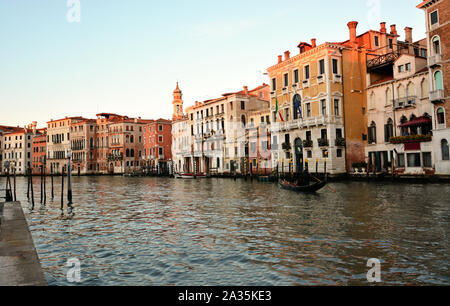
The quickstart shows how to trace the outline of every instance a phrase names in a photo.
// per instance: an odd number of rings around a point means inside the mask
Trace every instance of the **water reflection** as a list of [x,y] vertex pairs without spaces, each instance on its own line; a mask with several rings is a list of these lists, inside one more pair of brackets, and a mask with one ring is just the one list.
[[27,212],[27,216],[48,282],[52,285],[67,285],[65,262],[73,256],[81,260],[82,285],[297,285],[301,284],[348,285],[366,285],[367,262],[368,258],[379,258],[382,263],[382,284],[449,284],[449,209],[450,187],[446,185],[429,185],[338,183],[333,185],[337,193],[324,190],[314,195],[302,195],[283,190],[276,185],[232,180],[178,180],[146,178],[100,177],[75,177],[73,181],[74,199],[74,213],[68,215],[66,205],[62,217],[60,209],[60,180],[55,180],[55,197],[53,201],[47,192],[47,204],[41,207],[39,203],[39,179],[34,180],[36,208],[30,212],[26,197],[26,179],[18,179],[18,196]]

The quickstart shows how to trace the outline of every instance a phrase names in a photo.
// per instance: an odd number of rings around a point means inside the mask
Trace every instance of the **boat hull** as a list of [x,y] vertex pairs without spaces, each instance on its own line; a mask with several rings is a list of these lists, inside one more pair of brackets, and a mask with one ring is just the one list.
[[195,174],[197,175],[191,174],[186,173],[184,174],[178,174],[175,176],[179,179],[189,179],[202,178],[206,178],[206,175],[202,174]]
[[285,181],[280,181],[279,183],[280,185],[283,189],[297,192],[308,193],[313,193],[320,190],[321,189],[326,186],[327,182],[325,181],[321,181],[311,185],[305,186],[297,186],[289,183]]

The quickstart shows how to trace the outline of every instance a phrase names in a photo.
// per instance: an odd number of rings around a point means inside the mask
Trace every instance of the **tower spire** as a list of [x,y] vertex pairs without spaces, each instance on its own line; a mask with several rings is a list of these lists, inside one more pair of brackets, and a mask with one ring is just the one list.
[[183,118],[183,107],[182,92],[179,87],[179,83],[177,80],[176,88],[173,93],[173,103],[172,101],[173,107],[173,120],[178,120]]

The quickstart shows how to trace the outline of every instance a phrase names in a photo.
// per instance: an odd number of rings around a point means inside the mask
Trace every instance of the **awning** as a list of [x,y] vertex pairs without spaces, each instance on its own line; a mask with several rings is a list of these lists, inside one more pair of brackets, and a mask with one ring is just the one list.
[[431,118],[425,117],[417,117],[419,118],[415,118],[407,122],[400,125],[398,126],[400,127],[404,127],[419,126],[429,124],[433,123],[432,122]]

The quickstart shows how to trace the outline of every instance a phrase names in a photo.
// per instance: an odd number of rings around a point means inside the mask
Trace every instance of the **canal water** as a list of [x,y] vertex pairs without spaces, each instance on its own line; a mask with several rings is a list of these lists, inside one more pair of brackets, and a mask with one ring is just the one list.
[[[348,285],[369,285],[366,275],[369,269],[366,262],[373,257],[381,261],[381,279],[383,285],[450,285],[449,258],[450,204],[450,185],[401,184],[353,182],[331,184],[336,193],[327,188],[310,195],[298,194],[280,189],[277,185],[231,179],[180,180],[160,178],[100,177],[73,177],[74,215],[68,215],[66,207],[61,217],[60,204],[60,178],[55,179],[55,200],[50,199],[50,182],[47,178],[47,203],[45,207],[39,204],[39,178],[34,178],[35,206],[33,211],[26,199],[26,178],[18,178],[18,199],[22,201],[47,281],[51,285],[75,285],[67,281],[67,260],[77,258],[81,264],[81,285]],[[5,179],[0,177],[0,183],[4,184]]]

